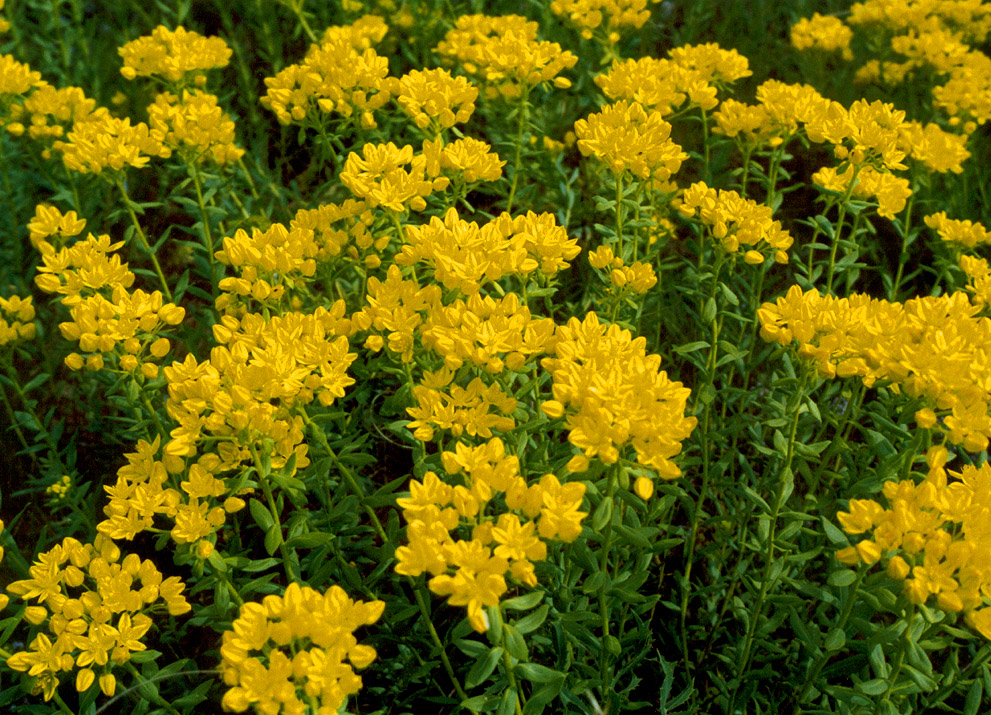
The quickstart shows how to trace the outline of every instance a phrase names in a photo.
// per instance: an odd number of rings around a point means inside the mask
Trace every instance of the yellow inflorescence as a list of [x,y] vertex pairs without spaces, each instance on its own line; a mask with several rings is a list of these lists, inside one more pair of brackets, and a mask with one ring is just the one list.
[[530,484],[520,474],[518,457],[506,454],[502,440],[495,438],[475,448],[458,441],[453,451],[442,452],[442,462],[448,478],[459,474],[463,483],[452,485],[428,471],[422,481],[410,480],[410,497],[397,499],[407,522],[407,543],[396,549],[396,572],[413,577],[430,572],[429,588],[436,594],[449,597],[450,605],[466,607],[469,621],[477,632],[485,632],[489,624],[483,607],[496,607],[507,590],[506,576],[530,587],[538,585],[533,563],[546,559],[548,540],[573,541],[579,536],[585,512],[580,511],[585,491],[584,482],[562,483],[552,474],[546,474],[537,482]]
[[597,457],[606,464],[615,464],[628,444],[634,448],[638,463],[656,472],[663,479],[678,478],[682,471],[670,460],[681,451],[681,443],[690,435],[697,423],[696,418],[684,416],[689,389],[669,379],[665,371],[660,370],[660,356],[646,353],[646,340],[641,337],[634,339],[628,330],[622,330],[616,324],[601,324],[595,313],[589,313],[582,322],[575,317],[556,329],[553,357],[544,358],[540,364],[553,376],[553,399],[544,402],[541,409],[551,418],[565,416],[569,442],[578,448],[586,459]]
[[815,12],[811,18],[804,18],[791,27],[791,43],[798,50],[817,50],[825,52],[841,52],[844,59],[852,60],[853,56],[850,45],[853,35],[853,30],[837,17],[821,15]]
[[385,144],[365,143],[360,154],[353,152],[349,154],[340,177],[341,182],[357,197],[365,200],[371,209],[380,206],[398,213],[411,209],[417,211],[423,210],[426,206],[425,198],[435,191],[443,191],[450,183],[446,177],[430,178],[427,174],[427,158],[422,154],[414,154],[412,146],[406,145],[401,148],[390,142]]
[[252,708],[259,713],[302,713],[309,704],[320,714],[338,712],[348,698],[362,688],[362,679],[353,670],[367,668],[376,658],[375,648],[357,643],[354,633],[359,627],[376,623],[386,606],[383,601],[354,601],[337,585],[323,593],[294,582],[290,584],[282,596],[268,595],[260,603],[250,602],[242,605],[238,617],[223,635],[220,670],[225,684],[229,687],[222,700],[223,708],[235,712],[244,712]]
[[947,218],[946,212],[939,212],[925,217],[925,224],[935,230],[942,241],[964,248],[971,249],[984,245],[991,244],[991,233],[980,223],[973,222],[969,220],[959,220]]
[[[650,12],[647,8],[648,0],[554,0],[550,7],[553,13],[565,19],[580,30],[584,39],[591,39],[596,31],[600,31],[607,41],[614,42],[618,39],[618,33],[629,28],[640,29],[650,17]],[[650,0],[652,4],[660,0]]]
[[203,72],[210,69],[224,67],[228,64],[232,51],[221,37],[205,37],[180,26],[174,31],[160,25],[150,34],[127,43],[117,50],[125,63],[120,72],[127,79],[132,80],[139,76],[158,76],[172,83],[181,83],[190,73],[198,84],[205,76]]
[[991,639],[991,608],[985,606],[983,596],[991,587],[991,563],[984,557],[991,549],[991,530],[988,517],[991,510],[991,464],[965,465],[958,473],[944,468],[950,455],[944,445],[929,448],[926,459],[930,471],[921,483],[912,480],[888,481],[882,486],[887,508],[877,501],[868,499],[850,499],[848,511],[839,513],[838,518],[845,531],[851,534],[865,534],[871,537],[838,552],[837,558],[847,564],[886,562],[887,574],[902,582],[905,595],[912,603],[925,603],[934,596],[937,607],[947,612],[964,612],[967,622],[984,636]]
[[890,384],[892,390],[922,401],[927,408],[939,411],[940,423],[930,420],[926,426],[944,434],[949,441],[975,453],[987,449],[991,435],[991,366],[986,348],[991,338],[991,319],[977,316],[980,307],[971,303],[963,291],[937,297],[920,297],[899,304],[855,294],[844,298],[820,295],[815,289],[804,293],[794,285],[785,296],[760,307],[761,337],[785,345],[797,340],[799,356],[812,360],[823,377],[859,377],[865,385]]
[[35,313],[32,295],[24,298],[14,295],[7,298],[0,297],[0,348],[15,342],[33,339],[37,331],[34,321]]
[[420,129],[425,130],[434,125],[436,134],[441,130],[451,128],[454,124],[467,122],[473,113],[479,90],[465,78],[452,76],[446,69],[432,69],[430,70],[413,70],[399,79],[396,101]]
[[178,96],[167,92],[157,95],[154,103],[148,107],[149,124],[153,132],[161,133],[164,144],[174,150],[188,153],[193,160],[202,161],[211,160],[220,165],[239,160],[245,151],[235,145],[235,124],[218,104],[216,96],[195,90],[187,91]]
[[38,557],[29,570],[29,578],[11,583],[6,590],[26,603],[25,620],[36,626],[47,624],[47,633],[39,632],[25,650],[16,653],[6,660],[7,666],[36,678],[48,701],[54,696],[60,674],[76,670],[75,687],[80,693],[89,690],[96,682],[106,696],[114,695],[116,684],[113,668],[128,662],[133,654],[147,649],[142,640],[154,622],[147,613],[160,603],[174,616],[189,612],[191,608],[182,593],[186,587],[178,577],[164,578],[150,559],[141,560],[136,554],[124,555],[112,541],[101,534],[91,543],[83,544],[70,537]]
[[575,127],[578,149],[586,156],[593,155],[605,163],[616,174],[627,172],[640,179],[654,178],[660,181],[666,181],[679,170],[683,161],[689,156],[670,139],[671,125],[664,120],[660,112],[646,110],[636,102],[622,100],[605,106],[602,110],[576,122]]

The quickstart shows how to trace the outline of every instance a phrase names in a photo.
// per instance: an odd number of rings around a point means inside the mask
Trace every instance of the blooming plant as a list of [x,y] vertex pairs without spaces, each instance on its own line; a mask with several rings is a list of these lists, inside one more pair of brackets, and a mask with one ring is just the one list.
[[987,712],[991,698],[991,278],[988,212],[991,8],[979,0],[885,0],[719,4],[648,0],[558,0],[525,4],[430,0],[102,3],[0,2],[0,424],[5,458],[0,480],[0,712],[327,715],[350,713],[858,713]]

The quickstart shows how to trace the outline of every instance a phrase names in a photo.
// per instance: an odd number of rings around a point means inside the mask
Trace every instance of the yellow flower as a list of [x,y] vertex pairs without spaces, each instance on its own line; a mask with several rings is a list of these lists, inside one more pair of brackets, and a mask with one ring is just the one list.
[[128,80],[141,76],[160,76],[170,82],[178,83],[186,78],[187,72],[201,75],[203,71],[227,66],[232,52],[221,37],[205,37],[180,26],[173,32],[163,26],[159,26],[150,34],[127,43],[117,51],[125,63],[120,72]]
[[621,100],[575,123],[575,133],[578,138],[578,147],[584,156],[592,155],[606,163],[615,174],[629,172],[641,179],[653,178],[664,182],[680,169],[682,161],[688,157],[670,138],[671,125],[664,120],[658,111],[647,112],[639,103]]
[[803,50],[815,49],[824,52],[841,52],[844,60],[852,60],[853,56],[850,45],[854,32],[838,18],[814,13],[811,18],[803,18],[793,25],[790,32],[791,43],[796,49]]

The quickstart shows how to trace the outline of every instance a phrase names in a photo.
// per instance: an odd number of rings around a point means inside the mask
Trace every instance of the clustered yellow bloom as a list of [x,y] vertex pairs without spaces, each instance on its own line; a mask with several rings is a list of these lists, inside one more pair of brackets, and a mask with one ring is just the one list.
[[104,695],[113,695],[116,685],[113,667],[129,662],[132,653],[146,650],[142,639],[154,622],[145,612],[162,603],[173,617],[192,610],[182,593],[186,585],[177,577],[164,578],[150,559],[141,560],[136,554],[125,554],[109,539],[99,533],[92,543],[83,544],[70,536],[48,551],[40,554],[29,570],[29,578],[11,583],[7,588],[8,593],[26,602],[25,619],[38,627],[47,621],[47,634],[39,631],[26,649],[13,654],[6,662],[7,666],[36,678],[36,686],[48,701],[55,695],[61,673],[76,670],[75,687],[80,692],[88,691],[97,681]]
[[[876,82],[889,85],[902,83],[921,71],[935,77],[936,86],[932,86],[933,105],[949,114],[951,125],[962,126],[965,134],[971,134],[977,126],[991,120],[991,60],[979,47],[991,32],[991,9],[979,0],[867,0],[852,5],[847,24],[875,36],[887,37],[891,52],[904,59],[898,61],[871,59],[858,69],[854,80],[861,82]],[[841,46],[847,31],[835,22],[830,22],[829,28],[821,18],[817,23],[804,20],[793,28],[793,35],[802,28],[800,42],[821,42]],[[807,33],[811,26],[818,28],[817,32]]]
[[232,51],[221,37],[205,37],[180,26],[174,31],[160,25],[149,35],[138,38],[119,48],[118,52],[124,63],[120,73],[130,81],[139,76],[158,76],[172,83],[183,84],[191,72],[194,83],[201,84],[205,79],[204,71],[224,67],[228,64]]
[[447,368],[457,371],[466,361],[495,375],[507,368],[514,371],[524,370],[529,359],[546,352],[554,334],[554,321],[548,318],[534,319],[527,305],[521,305],[517,295],[511,292],[500,300],[475,293],[465,301],[460,299],[449,305],[432,309],[422,329],[422,344],[442,357]]
[[221,165],[240,159],[244,151],[235,145],[235,124],[218,104],[216,96],[196,90],[183,90],[181,97],[167,92],[157,95],[153,104],[148,107],[149,123],[152,131],[163,134],[163,143],[172,149],[190,156],[191,160],[203,162],[210,160]]
[[[42,81],[21,104],[12,105],[10,113],[11,123],[7,125],[8,132],[20,135],[26,130],[31,139],[40,141],[53,140],[51,147],[59,151],[63,145],[62,138],[74,122],[82,122],[107,114],[107,109],[101,108],[97,109],[95,101],[86,97],[82,89],[75,87],[56,88]],[[46,158],[50,155],[50,150],[46,147],[44,154]]]
[[166,158],[172,155],[171,149],[164,144],[165,132],[160,129],[152,129],[143,122],[132,125],[129,118],[120,119],[104,113],[95,113],[81,121],[74,122],[65,142],[60,146],[63,161],[66,167],[76,172],[101,174],[105,169],[120,171],[128,166],[139,168],[146,166],[152,156]]
[[396,265],[389,265],[385,282],[374,276],[369,277],[368,284],[367,305],[351,316],[352,334],[362,331],[375,331],[364,342],[365,347],[376,352],[386,346],[390,352],[398,354],[404,363],[412,362],[416,335],[421,328],[426,314],[440,304],[442,289],[437,285],[428,285],[421,288],[416,281],[403,278],[400,268]]
[[899,129],[901,136],[901,148],[908,154],[909,158],[921,163],[927,170],[938,173],[954,172],[958,174],[963,172],[962,163],[972,155],[966,147],[969,139],[965,136],[945,131],[935,123],[922,124],[913,120],[902,124]]
[[[0,593],[0,611],[4,610],[9,603],[9,598],[5,593]],[[5,553],[4,548],[1,544],[0,546],[0,562],[2,562]],[[4,523],[2,519],[0,519],[0,534],[2,534],[4,530]]]
[[515,97],[531,87],[552,80],[557,87],[570,87],[570,81],[557,75],[576,64],[578,58],[570,52],[562,50],[558,43],[537,40],[538,24],[518,15],[498,16],[474,15],[462,15],[436,48],[435,52],[468,73],[477,76],[482,82],[488,97],[502,96]]
[[[19,62],[11,55],[0,55],[0,110],[5,110],[7,105],[17,96],[26,94],[34,87],[42,86],[43,82],[40,72],[31,70],[27,64]],[[1,120],[6,113],[5,111],[0,117]]]
[[[908,179],[878,170],[868,165],[858,171],[852,166],[848,165],[845,171],[840,173],[833,167],[824,167],[812,175],[813,183],[826,189],[841,194],[851,191],[851,197],[859,199],[873,199],[878,202],[878,215],[891,219],[905,208],[908,199],[912,193]],[[851,190],[851,183],[856,181]]]
[[7,298],[0,297],[0,348],[17,341],[33,339],[36,335],[35,312],[32,295],[24,298],[14,295]]
[[56,208],[38,205],[34,219],[28,225],[32,242],[43,255],[35,282],[44,292],[61,295],[61,303],[70,309],[71,320],[58,325],[64,338],[78,342],[81,352],[90,354],[71,353],[64,361],[70,369],[102,370],[108,353],[121,371],[132,373],[139,370],[145,378],[156,378],[159,368],[155,361],[164,358],[171,348],[170,340],[160,334],[169,327],[179,325],[185,317],[185,308],[165,302],[160,291],[148,293],[140,289],[129,291],[136,277],[115,252],[124,242],[112,243],[108,235],[95,237],[91,234],[67,247],[57,249],[48,239],[54,236],[57,244],[82,232],[86,220],[79,219],[72,210],[63,216]]
[[[430,572],[429,589],[440,596],[448,596],[450,605],[466,607],[469,622],[477,632],[486,632],[489,621],[482,607],[497,607],[501,596],[507,591],[506,575],[532,588],[537,585],[534,563],[546,559],[548,540],[572,542],[581,534],[581,522],[588,513],[580,511],[586,486],[579,482],[561,484],[554,474],[545,474],[538,483],[529,484],[520,474],[518,457],[506,453],[502,440],[495,438],[477,447],[458,442],[453,451],[446,451],[440,456],[447,476],[460,475],[463,483],[452,485],[428,471],[422,481],[410,480],[410,497],[397,499],[407,522],[407,543],[396,548],[396,573],[414,577]],[[455,537],[471,535],[469,540]]]
[[449,431],[455,438],[465,434],[487,438],[493,437],[493,431],[506,432],[514,429],[516,422],[512,416],[517,407],[517,400],[507,393],[497,384],[489,385],[479,377],[472,378],[466,386],[458,385],[455,380],[455,373],[445,367],[435,372],[425,372],[420,384],[413,387],[413,397],[416,404],[405,409],[412,419],[407,425],[416,439],[425,442],[432,440],[437,429]]
[[377,268],[382,262],[379,252],[383,251],[390,243],[390,235],[374,236],[370,230],[375,218],[374,213],[365,202],[349,199],[340,204],[325,204],[312,209],[300,209],[290,222],[289,233],[298,230],[311,231],[318,247],[317,260],[329,260],[341,255],[355,261],[360,260],[369,268]]
[[60,501],[66,498],[73,486],[72,479],[69,475],[63,475],[58,482],[56,482],[48,486],[45,490],[46,494],[50,494],[55,501]]
[[810,85],[787,84],[776,80],[769,80],[758,86],[756,93],[757,104],[750,105],[731,99],[724,100],[713,114],[716,123],[712,132],[734,138],[743,148],[751,151],[758,146],[765,143],[771,147],[779,147],[800,133],[803,124],[828,108],[829,102]]
[[967,220],[959,220],[947,218],[946,212],[940,212],[926,216],[924,220],[927,226],[935,230],[941,240],[961,248],[973,249],[980,245],[991,244],[991,233],[980,223]]
[[640,295],[644,294],[657,284],[657,276],[651,264],[637,261],[627,266],[621,257],[615,255],[611,247],[604,245],[589,254],[589,263],[595,268],[609,271],[609,278],[612,285],[620,289],[629,288],[632,292]]
[[718,87],[727,85],[752,74],[747,59],[734,50],[724,50],[713,44],[688,45],[670,50],[668,59],[645,57],[614,63],[607,73],[595,77],[595,82],[610,100],[633,100],[648,110],[659,112],[663,116],[672,113],[687,101],[708,111],[716,107]]
[[436,135],[458,123],[466,123],[474,112],[478,90],[470,81],[463,77],[453,77],[446,69],[431,69],[429,70],[413,70],[400,78],[396,101],[413,120],[417,127],[424,131],[432,127],[432,133]]
[[617,175],[629,172],[641,180],[651,178],[665,182],[680,169],[682,161],[689,157],[670,137],[671,125],[664,120],[660,112],[646,111],[638,102],[622,100],[605,106],[602,110],[576,122],[574,126],[578,147],[584,156],[593,155],[607,165]]
[[681,442],[689,437],[697,422],[696,418],[684,416],[689,389],[669,379],[666,372],[659,369],[661,360],[659,355],[646,353],[646,338],[633,338],[630,332],[614,324],[601,324],[593,311],[582,321],[575,317],[556,329],[553,357],[544,358],[540,364],[553,376],[553,399],[543,402],[542,409],[550,418],[565,417],[569,441],[581,451],[584,460],[597,457],[606,465],[619,461],[626,444],[632,444],[639,463],[665,479],[678,478],[682,471],[670,460],[681,452]]
[[758,265],[764,261],[764,253],[755,249],[762,247],[772,252],[775,262],[788,263],[787,251],[794,241],[788,231],[781,228],[781,222],[773,219],[773,212],[770,207],[742,197],[736,191],[712,189],[703,182],[698,182],[685,190],[678,210],[684,217],[696,219],[708,228],[712,236],[727,253],[737,253],[742,246],[753,247],[744,254],[745,262]]
[[905,595],[912,603],[925,603],[934,595],[937,607],[949,613],[964,612],[966,621],[986,638],[991,639],[991,607],[985,607],[982,595],[991,590],[991,563],[984,557],[991,549],[988,514],[991,509],[991,465],[985,462],[978,467],[966,464],[958,473],[944,469],[950,455],[945,445],[929,448],[926,458],[929,471],[920,484],[913,480],[887,481],[882,490],[889,507],[870,499],[850,499],[849,511],[837,514],[841,525],[849,534],[866,534],[871,537],[836,553],[838,559],[847,564],[885,562],[888,575],[902,581]]
[[795,285],[775,303],[764,303],[758,312],[763,339],[785,345],[797,340],[799,356],[811,360],[823,377],[859,377],[867,387],[889,384],[891,390],[923,402],[929,410],[939,410],[940,421],[922,418],[920,425],[937,430],[953,443],[974,454],[987,448],[991,437],[991,363],[986,347],[991,339],[991,319],[978,316],[980,306],[972,304],[965,292],[956,292],[936,297],[926,296],[895,304],[857,293],[844,298],[820,295],[815,289],[804,293]]
[[448,144],[444,144],[442,139],[424,142],[422,152],[426,160],[426,174],[436,182],[436,177],[443,173],[459,188],[482,181],[491,182],[497,181],[502,175],[502,168],[506,162],[500,159],[489,144],[471,137],[464,137]]
[[414,154],[412,145],[405,145],[401,149],[391,142],[384,144],[365,143],[362,147],[361,154],[350,152],[339,180],[357,197],[365,200],[370,208],[381,206],[397,213],[410,209],[421,212],[426,206],[425,198],[435,191],[443,191],[450,183],[446,177],[427,177],[427,157],[422,154]]
[[969,280],[964,289],[971,294],[971,299],[973,303],[983,309],[991,303],[991,267],[986,259],[965,255],[961,255],[959,261],[959,267],[967,276]]
[[329,715],[340,711],[347,698],[360,690],[363,681],[353,670],[367,668],[377,656],[375,649],[358,643],[353,632],[362,626],[374,624],[380,617],[386,604],[382,601],[354,601],[338,586],[332,586],[324,593],[293,582],[282,596],[268,595],[260,603],[250,602],[242,605],[238,617],[223,635],[220,669],[225,684],[229,687],[222,700],[223,709],[242,713],[253,707],[260,714],[303,713],[309,704],[317,715]]
[[401,266],[411,266],[420,261],[428,263],[433,269],[434,278],[447,288],[460,290],[465,295],[477,293],[483,284],[511,275],[524,275],[539,269],[545,275],[552,275],[563,268],[581,251],[576,240],[568,238],[564,228],[556,224],[553,215],[528,213],[514,218],[504,213],[480,227],[474,222],[467,222],[459,218],[456,209],[450,208],[442,220],[433,216],[427,225],[406,227],[407,242],[394,259]]
[[791,43],[797,50],[816,50],[829,53],[840,51],[844,60],[852,60],[853,56],[850,45],[853,35],[852,29],[837,17],[825,16],[815,12],[811,18],[803,18],[793,25],[790,32]]
[[[647,8],[648,0],[553,0],[550,7],[553,13],[565,19],[580,30],[584,39],[591,39],[598,30],[605,40],[611,44],[618,41],[619,32],[628,28],[640,29],[650,17],[650,12]],[[649,0],[654,4],[660,0]]]
[[216,299],[216,308],[229,314],[242,315],[248,310],[242,299],[251,298],[265,305],[276,305],[281,301],[287,289],[291,291],[301,287],[315,276],[320,249],[314,230],[292,225],[287,229],[283,224],[273,223],[266,232],[253,227],[250,234],[242,229],[237,229],[234,236],[223,238],[223,248],[215,253],[217,260],[236,269],[238,275],[222,278],[217,286],[225,293]]
[[[9,21],[2,17],[0,17],[0,35],[6,32],[10,29],[11,25]],[[5,0],[0,0],[0,10],[4,9]],[[0,530],[2,530],[1,526]]]
[[311,46],[302,63],[289,65],[275,76],[265,79],[266,93],[261,99],[262,105],[274,112],[279,122],[286,125],[296,122],[311,121],[321,125],[321,116],[336,112],[346,118],[355,118],[366,129],[377,126],[373,112],[386,104],[398,90],[398,80],[389,76],[388,58],[378,55],[371,45],[381,40],[388,28],[376,17],[377,22],[328,28],[321,43]]

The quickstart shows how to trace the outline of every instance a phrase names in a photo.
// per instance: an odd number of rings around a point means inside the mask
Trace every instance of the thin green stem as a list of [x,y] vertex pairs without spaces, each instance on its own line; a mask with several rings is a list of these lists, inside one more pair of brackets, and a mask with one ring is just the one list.
[[[611,517],[603,527],[603,544],[600,560],[600,571],[604,577],[601,582],[598,596],[602,634],[602,638],[600,658],[600,676],[603,695],[611,691],[611,665],[607,643],[610,637],[609,601],[607,597],[609,566],[609,559],[613,533]],[[607,492],[605,496],[606,500],[613,501],[618,483],[619,472],[624,468],[618,461],[609,473]]]
[[[179,711],[170,703],[159,695],[155,689],[151,698],[158,706],[175,715],[180,715]],[[125,667],[139,683],[143,684],[147,681],[142,674],[138,672],[131,661],[126,661]]]
[[830,251],[830,258],[827,277],[827,282],[826,293],[831,295],[834,275],[835,261],[838,247],[841,239],[847,207],[857,181],[857,176],[859,172],[859,166],[854,171],[848,187],[840,203],[839,213]]
[[908,201],[903,225],[902,244],[901,250],[899,255],[897,273],[891,290],[888,297],[889,301],[896,301],[898,295],[903,275],[904,269],[908,259],[908,244],[910,236],[910,231],[912,211],[916,194],[914,191]]
[[[802,709],[801,707],[814,685],[815,681],[822,669],[828,661],[832,654],[830,651],[824,649],[807,674],[799,693],[793,715],[799,715]],[[847,600],[839,618],[835,623],[834,628],[842,630],[846,625],[852,613],[853,608],[857,601],[857,592],[865,577],[868,569],[862,566],[858,571],[856,579],[850,588]]]
[[523,709],[521,702],[522,695],[519,688],[515,675],[511,658],[505,646],[505,629],[503,629],[503,660],[509,686],[515,693],[515,711],[516,715],[522,715]]
[[616,231],[617,251],[616,255],[625,260],[623,249],[623,212],[622,199],[623,195],[622,176],[622,172],[615,175],[616,194],[615,215]]
[[268,478],[269,474],[264,470],[260,458],[254,445],[249,445],[249,450],[252,456],[258,477],[258,481],[264,494],[273,522],[273,526],[278,530],[278,546],[287,579],[287,585],[297,581],[297,576],[293,573],[292,564],[298,562],[294,551],[288,548],[283,535],[280,514]]
[[424,585],[417,579],[410,578],[416,601],[432,639],[439,652],[442,662],[459,697],[463,701],[469,699],[461,684],[446,653],[445,647],[435,627],[430,613],[423,595]]
[[506,211],[511,213],[515,196],[518,186],[519,175],[521,170],[521,163],[523,136],[526,123],[528,104],[529,85],[524,83],[521,92],[521,101],[518,110],[518,119],[517,134],[515,140],[515,151],[513,176],[507,202]]
[[187,165],[193,180],[197,201],[201,216],[201,220],[203,228],[203,234],[204,246],[206,250],[208,259],[210,274],[210,283],[213,288],[216,279],[214,265],[215,261],[214,252],[214,243],[210,226],[210,220],[208,215],[203,197],[202,188],[198,165],[196,159],[192,159]]
[[21,386],[18,373],[9,354],[4,354],[2,361],[8,378],[26,411],[34,421],[42,438],[45,442],[53,459],[57,465],[61,473],[65,474],[66,468],[62,461],[58,447],[44,423],[39,417]]
[[124,203],[142,247],[150,257],[163,289],[163,293],[169,302],[173,301],[173,297],[166,280],[156,255],[152,249],[133,209],[133,204],[127,192],[122,179],[117,176],[116,184],[124,200]]

